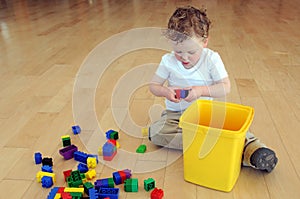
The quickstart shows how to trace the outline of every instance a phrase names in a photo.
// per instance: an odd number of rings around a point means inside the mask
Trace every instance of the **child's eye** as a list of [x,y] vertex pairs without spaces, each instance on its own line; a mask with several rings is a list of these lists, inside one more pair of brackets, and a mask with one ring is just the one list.
[[187,53],[191,54],[191,55],[196,53],[196,51],[190,51]]
[[181,51],[175,51],[175,53],[180,54],[183,52]]

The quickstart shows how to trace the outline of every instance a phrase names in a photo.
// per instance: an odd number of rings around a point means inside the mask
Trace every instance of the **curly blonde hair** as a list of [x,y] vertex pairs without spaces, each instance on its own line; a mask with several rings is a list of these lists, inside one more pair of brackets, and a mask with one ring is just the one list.
[[168,28],[165,32],[165,36],[169,39],[177,42],[181,42],[187,39],[196,36],[194,37],[202,38],[205,40],[208,38],[209,30],[211,23],[211,22],[208,18],[206,13],[206,9],[198,9],[191,6],[186,6],[188,7],[178,7],[170,18],[168,24]]

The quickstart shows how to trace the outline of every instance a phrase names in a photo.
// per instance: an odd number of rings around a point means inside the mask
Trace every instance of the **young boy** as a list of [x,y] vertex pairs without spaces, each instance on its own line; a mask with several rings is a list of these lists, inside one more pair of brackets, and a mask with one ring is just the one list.
[[[212,99],[216,97],[222,97],[230,92],[230,81],[226,70],[219,54],[207,48],[210,24],[211,23],[206,14],[206,10],[199,9],[190,6],[178,8],[169,19],[168,28],[165,35],[170,41],[174,51],[163,56],[160,64],[149,86],[151,92],[156,96],[161,97],[165,97],[166,110],[162,114],[159,120],[150,125],[149,130],[149,140],[157,145],[177,149],[182,149],[182,130],[178,125],[180,116],[187,107],[196,99]],[[268,148],[262,143],[251,133],[247,131],[244,149],[243,160],[243,165],[266,171],[271,172],[277,163],[277,158],[274,151]],[[176,97],[176,89],[187,90],[188,95],[182,98]],[[164,84],[167,80],[167,86]]]

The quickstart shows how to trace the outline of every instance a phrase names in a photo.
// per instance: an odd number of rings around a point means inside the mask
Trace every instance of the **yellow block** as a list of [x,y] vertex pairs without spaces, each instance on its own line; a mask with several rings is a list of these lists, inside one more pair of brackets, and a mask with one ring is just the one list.
[[93,179],[96,175],[96,171],[93,169],[89,170],[89,171],[85,173],[87,179],[89,180]]
[[55,174],[53,173],[46,172],[40,171],[36,174],[37,182],[41,182],[42,177],[47,176],[52,177],[53,183],[57,182],[56,181]]
[[89,169],[93,169],[96,168],[97,164],[97,161],[95,157],[88,157],[87,160],[87,165]]
[[59,193],[57,193],[54,198],[55,199],[61,199],[61,194]]
[[142,127],[142,135],[145,137],[149,136],[148,135],[148,127],[144,127],[143,129]]
[[117,140],[116,143],[116,148],[120,148],[120,144]]
[[66,187],[64,190],[64,192],[71,192],[82,193],[83,195],[84,191],[84,188],[80,188]]
[[66,138],[70,138],[70,135],[65,135],[61,136],[61,139]]

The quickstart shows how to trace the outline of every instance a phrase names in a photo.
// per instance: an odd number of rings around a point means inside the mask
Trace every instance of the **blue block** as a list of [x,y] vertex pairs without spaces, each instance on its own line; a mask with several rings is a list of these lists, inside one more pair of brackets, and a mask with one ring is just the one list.
[[57,193],[59,189],[59,187],[56,187],[52,188],[47,197],[47,199],[54,199],[56,194],[57,194]]
[[114,172],[113,175],[113,179],[116,185],[118,185],[122,183],[122,179],[119,173],[120,172]]
[[41,169],[42,169],[42,171],[46,172],[53,173],[53,170],[51,166],[47,165],[43,165]]
[[72,126],[72,130],[75,135],[80,133],[81,132],[81,128],[77,125],[78,126]]
[[116,146],[115,146],[111,143],[107,142],[103,145],[102,150],[103,156],[112,156],[113,154],[116,150]]
[[87,155],[86,153],[79,151],[75,151],[74,154],[74,158],[75,160],[85,164],[87,164],[88,153]]
[[37,152],[34,154],[35,164],[41,164],[42,162],[42,154],[39,152]]
[[189,92],[189,90],[181,90],[180,93],[180,97],[184,99],[185,98],[188,96]]
[[[117,140],[119,138],[118,133],[118,132],[114,130],[110,130],[106,132],[106,139],[109,139],[107,140],[112,139]],[[112,135],[113,134],[115,135]]]
[[80,163],[79,163],[77,167],[77,169],[78,169],[80,173],[86,173],[89,169],[86,164]]
[[107,197],[109,197],[111,199],[118,199],[119,195],[119,188],[100,188],[99,193],[99,197],[97,198],[102,199],[103,199]]
[[53,182],[52,177],[47,176],[43,176],[45,177],[42,177],[41,181],[42,185],[42,187],[46,188],[50,188],[53,184]]
[[89,194],[88,194],[90,199],[98,199],[98,195],[97,197],[98,194],[95,192],[97,192],[94,188],[90,188],[92,189],[89,189]]

